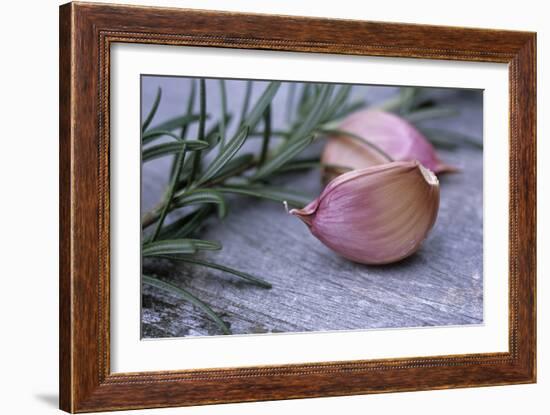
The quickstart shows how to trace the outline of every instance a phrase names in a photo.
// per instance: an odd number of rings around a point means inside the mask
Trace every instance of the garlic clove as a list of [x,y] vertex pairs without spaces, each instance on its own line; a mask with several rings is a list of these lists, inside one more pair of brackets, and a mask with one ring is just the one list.
[[415,160],[406,162],[394,162],[345,173],[330,182],[318,198],[302,209],[293,209],[289,213],[298,217],[308,226],[312,234],[328,247],[344,257],[353,261],[366,264],[385,264],[398,261],[414,253],[420,246],[435,223],[439,206],[439,183],[435,174]]
[[322,163],[329,166],[324,173],[326,179],[331,179],[347,170],[337,166],[345,167],[349,169],[359,169],[388,162],[387,155],[394,161],[406,161],[417,160],[429,169],[438,174],[457,171],[457,169],[442,162],[438,157],[431,143],[410,123],[404,119],[392,113],[376,110],[366,109],[354,113],[343,120],[338,129],[363,137],[366,141],[342,135],[329,135],[321,159]]

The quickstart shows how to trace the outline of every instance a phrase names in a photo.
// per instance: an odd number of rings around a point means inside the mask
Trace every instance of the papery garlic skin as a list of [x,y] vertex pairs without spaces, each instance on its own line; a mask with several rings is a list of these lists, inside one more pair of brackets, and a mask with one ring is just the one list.
[[[365,142],[343,135],[331,135],[327,137],[327,141],[321,158],[322,164],[345,167],[355,170],[389,162],[387,155],[394,161],[410,161],[417,160],[429,169],[437,174],[456,171],[454,167],[444,164],[438,157],[431,143],[408,121],[394,114],[378,110],[365,109],[355,112],[342,121],[338,129],[362,137],[374,146],[370,146]],[[339,168],[329,168],[325,169],[325,179],[329,180],[346,171]]]
[[355,262],[366,264],[385,264],[398,261],[414,253],[420,246],[435,223],[439,206],[439,183],[435,174],[416,161],[394,162],[345,173],[329,183],[318,198],[302,209],[294,209],[289,212],[298,217],[307,224],[312,234],[328,247],[344,257]]

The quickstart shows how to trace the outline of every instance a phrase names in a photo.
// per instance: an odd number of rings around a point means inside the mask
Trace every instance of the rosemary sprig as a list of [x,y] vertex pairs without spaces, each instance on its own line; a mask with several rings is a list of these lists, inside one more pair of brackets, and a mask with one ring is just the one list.
[[[270,82],[255,103],[251,105],[253,82],[247,80],[243,104],[232,137],[228,137],[231,120],[235,119],[234,114],[228,113],[226,84],[223,80],[219,80],[221,113],[218,120],[206,132],[206,121],[211,116],[207,113],[206,90],[206,79],[199,79],[199,115],[192,113],[196,86],[192,85],[185,114],[148,129],[160,102],[159,93],[142,131],[143,163],[158,157],[174,155],[172,166],[165,195],[159,204],[142,217],[142,226],[144,230],[155,224],[149,238],[144,238],[142,252],[143,258],[162,258],[216,269],[245,279],[263,288],[272,288],[269,283],[244,271],[234,269],[196,256],[201,251],[222,249],[222,245],[216,242],[197,239],[200,227],[217,211],[219,219],[224,219],[230,207],[224,198],[228,195],[258,198],[301,207],[311,201],[311,197],[300,192],[271,185],[270,180],[281,173],[299,169],[322,167],[319,160],[296,161],[297,156],[317,138],[323,127],[335,121],[346,109],[351,87],[325,84],[308,84],[303,87],[296,108],[289,110],[295,115],[288,130],[272,129],[273,101],[281,85],[278,81]],[[143,281],[158,288],[171,291],[202,309],[218,326],[224,333],[230,333],[229,329],[213,311],[211,307],[187,291],[147,274]],[[263,118],[263,129],[258,134],[262,137],[261,147],[258,154],[239,151]],[[186,139],[187,127],[194,122],[198,122],[197,139]],[[185,208],[188,213],[168,224],[167,220],[169,213]],[[164,136],[175,141],[150,145],[157,139]],[[272,145],[271,137],[282,137],[276,144]],[[293,106],[294,96],[289,96],[289,105]],[[211,158],[208,153],[217,148],[217,152]],[[174,131],[181,127],[179,137]]]
[[153,119],[158,109],[160,102],[162,94],[162,89],[159,87],[152,107],[149,113],[144,121],[142,125],[142,132],[145,132]]
[[151,276],[143,274],[142,277],[142,281],[147,284],[154,287],[171,293],[184,299],[202,310],[214,321],[224,334],[232,334],[226,323],[216,314],[210,306],[185,289]]

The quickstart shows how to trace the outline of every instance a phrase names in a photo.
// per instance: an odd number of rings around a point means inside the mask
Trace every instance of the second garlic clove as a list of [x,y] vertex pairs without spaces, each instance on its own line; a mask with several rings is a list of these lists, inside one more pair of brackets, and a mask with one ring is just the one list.
[[324,174],[326,182],[346,171],[343,167],[354,170],[381,164],[388,162],[388,156],[394,161],[408,161],[417,160],[429,169],[437,174],[456,171],[454,167],[444,164],[438,157],[435,150],[429,141],[411,124],[406,120],[392,113],[377,110],[365,109],[351,114],[341,122],[338,129],[364,138],[364,141],[344,135],[329,135],[321,159],[322,163],[331,166],[325,169]]

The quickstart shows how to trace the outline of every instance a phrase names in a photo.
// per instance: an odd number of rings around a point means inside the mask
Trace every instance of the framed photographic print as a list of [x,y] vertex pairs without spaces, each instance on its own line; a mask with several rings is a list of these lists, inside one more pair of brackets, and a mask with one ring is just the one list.
[[535,269],[536,38],[535,33],[98,4],[70,3],[60,7],[60,407],[68,413],[526,383],[536,380]]

